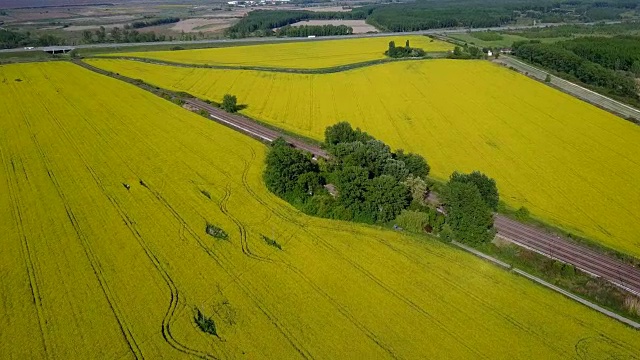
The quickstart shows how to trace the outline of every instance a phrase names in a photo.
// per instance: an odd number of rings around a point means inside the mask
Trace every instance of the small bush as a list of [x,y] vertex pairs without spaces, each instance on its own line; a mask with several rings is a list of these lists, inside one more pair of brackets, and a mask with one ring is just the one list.
[[224,240],[228,240],[229,237],[227,233],[222,229],[212,224],[208,223],[207,222],[206,229],[206,233],[211,236],[215,238]]
[[205,317],[205,315],[197,308],[195,308],[196,313],[194,317],[195,322],[199,329],[204,332],[212,335],[218,337],[217,331],[214,320],[209,317]]
[[209,192],[205,190],[200,190],[201,194],[208,198],[209,199],[211,199],[211,196]]
[[576,271],[574,266],[570,264],[565,264],[563,267],[563,268],[562,272],[565,277],[572,278],[576,275]]
[[230,113],[232,113],[237,112],[238,108],[237,103],[237,98],[235,95],[225,94],[223,98],[223,101],[221,107],[226,111]]
[[261,235],[262,238],[267,244],[280,250],[282,250],[282,248],[280,244],[275,240],[267,237],[265,235]]
[[175,51],[184,50],[184,48],[180,46],[175,46],[170,48],[171,51]]
[[515,216],[517,219],[522,221],[528,219],[530,215],[530,213],[528,209],[526,207],[522,206],[515,212]]
[[424,229],[429,225],[429,215],[423,212],[407,210],[403,210],[397,217],[395,221],[397,225],[409,231],[414,232],[421,233],[425,231]]

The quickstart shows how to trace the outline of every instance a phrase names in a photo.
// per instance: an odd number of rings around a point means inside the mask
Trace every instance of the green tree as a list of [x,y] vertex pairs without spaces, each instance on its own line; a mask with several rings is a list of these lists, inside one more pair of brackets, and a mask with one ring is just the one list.
[[264,177],[267,188],[271,191],[280,196],[289,198],[297,196],[302,196],[308,192],[309,187],[314,187],[311,184],[312,178],[302,176],[308,172],[319,173],[318,165],[311,161],[311,155],[302,152],[293,148],[284,140],[280,138],[273,142],[266,158],[266,165]]
[[330,147],[337,144],[342,143],[346,143],[358,141],[362,142],[366,142],[370,140],[374,140],[374,138],[370,135],[358,128],[354,129],[351,126],[348,122],[340,122],[325,129],[325,144]]
[[460,47],[459,46],[455,46],[453,52],[454,55],[459,56],[462,54],[462,51]]
[[450,226],[455,239],[474,245],[476,245],[490,241],[494,235],[493,228],[493,217],[490,209],[483,199],[477,187],[472,183],[468,182],[450,181],[445,188],[443,195],[445,201],[447,214],[448,217],[447,222]]
[[375,215],[375,220],[379,222],[385,222],[393,220],[399,213],[409,205],[411,196],[408,188],[389,175],[382,175],[369,181],[365,198],[369,209],[373,211]]
[[234,113],[237,112],[237,97],[234,95],[229,94],[225,94],[221,105],[222,109],[230,113]]
[[337,183],[335,184],[338,190],[338,201],[347,208],[356,208],[364,203],[369,179],[368,175],[368,171],[360,167],[354,166],[346,167],[339,171],[337,175]]
[[404,181],[409,174],[409,172],[405,165],[403,161],[392,159],[388,159],[386,163],[383,168],[382,174],[391,176],[398,181]]
[[111,36],[115,43],[118,43],[122,41],[122,32],[120,28],[118,27],[114,27],[111,31]]
[[404,162],[406,167],[410,174],[416,176],[425,178],[430,172],[430,167],[427,162],[422,156],[418,154],[410,153],[405,154],[403,150],[399,149],[395,154],[396,159]]
[[551,78],[550,74],[546,74],[545,81],[546,83],[550,83],[551,82]]
[[491,210],[496,211],[498,207],[499,199],[499,195],[495,180],[478,171],[475,171],[469,174],[463,174],[456,172],[453,173],[450,178],[450,183],[455,182],[470,183],[476,186],[485,202]]
[[84,30],[82,33],[83,42],[88,44],[93,42],[93,36],[92,32],[88,30]]
[[100,26],[100,28],[99,29],[95,31],[96,38],[98,43],[104,43],[106,39],[106,29],[103,27],[105,26]]
[[429,189],[427,183],[421,178],[410,174],[403,183],[403,184],[409,188],[411,193],[412,199],[422,206],[426,206],[427,202],[426,200],[428,193]]

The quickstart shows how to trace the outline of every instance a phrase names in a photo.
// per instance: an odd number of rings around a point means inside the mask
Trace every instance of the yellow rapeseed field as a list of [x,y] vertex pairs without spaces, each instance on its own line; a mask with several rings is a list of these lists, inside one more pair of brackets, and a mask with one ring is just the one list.
[[197,64],[244,66],[259,66],[289,68],[323,68],[386,58],[383,51],[387,50],[389,41],[395,41],[397,46],[405,46],[406,39],[410,41],[410,46],[421,48],[428,52],[442,52],[454,49],[451,44],[421,36],[406,36],[361,38],[342,40],[305,40],[301,42],[294,42],[191,50],[173,51],[139,52],[116,53],[107,56],[125,56],[140,57],[175,62]]
[[325,126],[344,120],[360,127],[395,147],[421,153],[430,161],[434,177],[446,179],[453,170],[464,171],[481,170],[496,179],[503,200],[514,208],[525,206],[537,217],[635,256],[640,256],[640,161],[640,127],[516,73],[487,62],[475,61],[435,60],[386,64],[331,74],[291,74],[267,72],[178,68],[127,61],[95,60],[92,64],[168,88],[186,91],[200,97],[220,101],[225,93],[237,95],[240,103],[248,105],[243,113],[282,128],[321,140]]
[[[443,244],[370,227],[306,217],[265,190],[261,177],[266,146],[122,82],[86,71],[68,62],[0,66],[0,85],[3,109],[0,125],[0,232],[3,241],[0,256],[0,353],[3,359],[122,359],[126,358],[285,359],[367,359],[484,358],[499,359],[632,357],[640,352],[637,332],[531,282]],[[201,332],[192,321],[196,307],[215,321],[218,337]],[[205,235],[205,224],[213,223],[230,233],[227,241]],[[276,239],[282,246],[282,251],[267,245],[260,235]]]

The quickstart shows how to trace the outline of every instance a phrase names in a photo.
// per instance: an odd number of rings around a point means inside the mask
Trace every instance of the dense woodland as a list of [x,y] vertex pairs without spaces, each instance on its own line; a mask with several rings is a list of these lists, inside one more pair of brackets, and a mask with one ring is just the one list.
[[589,37],[551,44],[544,44],[537,42],[514,42],[514,51],[515,55],[527,61],[552,70],[566,77],[577,80],[594,88],[600,92],[636,104],[640,99],[638,95],[638,88],[634,78],[640,71],[640,55],[638,43],[640,38],[625,37],[603,38]]
[[494,181],[479,172],[468,174],[454,173],[442,192],[449,220],[427,200],[427,196],[434,184],[428,178],[430,167],[422,156],[400,150],[392,152],[389,146],[359,129],[353,129],[346,121],[326,128],[324,146],[330,154],[330,160],[314,162],[310,154],[293,148],[281,138],[274,142],[267,156],[264,177],[268,189],[308,214],[328,218],[374,224],[393,224],[395,229],[438,234],[446,240],[457,239],[472,243],[484,243],[493,237],[493,223],[492,212],[498,208],[498,192]]
[[528,38],[531,39],[556,38],[568,38],[577,35],[590,35],[594,34],[601,35],[618,35],[627,32],[634,32],[640,30],[640,22],[622,22],[624,23],[607,24],[601,23],[590,25],[579,24],[563,25],[548,27],[526,29],[506,32],[506,33]]
[[559,43],[559,45],[571,51],[582,58],[595,63],[612,70],[628,71],[633,72],[636,76],[640,76],[640,37],[623,36],[617,37],[587,37]]
[[293,26],[287,25],[278,29],[274,33],[275,36],[297,37],[320,36],[351,35],[353,32],[353,28],[343,25],[309,25]]
[[483,0],[419,0],[414,2],[368,5],[356,8],[348,12],[320,12],[285,10],[259,10],[251,12],[235,25],[228,29],[227,35],[231,37],[266,36],[274,35],[273,29],[292,24],[302,20],[319,19],[352,19],[365,20],[370,24],[384,31],[400,32],[453,27],[467,27],[471,28],[494,27],[512,23],[519,19],[526,18],[544,22],[592,22],[604,20],[619,20],[623,14],[638,10],[638,1],[626,0],[574,0],[548,1],[544,0],[533,2],[526,0],[493,0],[488,2]]

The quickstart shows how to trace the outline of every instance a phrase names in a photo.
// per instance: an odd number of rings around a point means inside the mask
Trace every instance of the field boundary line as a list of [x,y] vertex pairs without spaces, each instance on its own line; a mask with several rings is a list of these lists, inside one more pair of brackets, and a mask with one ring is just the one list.
[[431,52],[423,57],[399,58],[384,58],[351,63],[327,67],[315,68],[301,68],[281,67],[238,65],[210,64],[187,63],[136,56],[103,56],[97,55],[84,57],[83,59],[115,60],[119,60],[140,62],[153,65],[217,70],[257,71],[264,72],[289,73],[296,74],[326,74],[343,72],[356,69],[373,66],[391,63],[413,61],[441,59],[446,57],[447,52]]
[[489,261],[495,264],[508,270],[509,270],[513,269],[511,265],[481,252],[456,241],[452,241],[452,244],[469,252],[481,258]]
[[640,330],[640,323],[638,323],[615,313],[569,292],[542,279],[528,273],[490,256],[456,241],[451,241],[452,244],[476,256],[508,270],[513,273],[520,275],[547,288],[563,295],[588,307],[609,317],[626,324],[637,330]]

